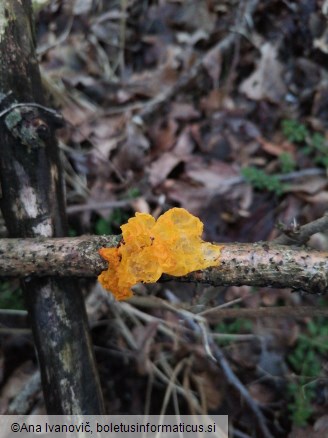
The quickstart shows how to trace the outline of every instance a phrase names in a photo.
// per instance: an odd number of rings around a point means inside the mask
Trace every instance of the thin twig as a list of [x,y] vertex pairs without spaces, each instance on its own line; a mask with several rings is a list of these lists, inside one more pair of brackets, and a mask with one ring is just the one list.
[[233,371],[230,366],[222,351],[216,343],[212,342],[211,347],[213,354],[216,360],[219,364],[224,373],[227,378],[228,382],[237,390],[245,401],[255,417],[262,434],[263,438],[273,438],[273,436],[266,425],[266,421],[262,413],[257,404],[253,399],[245,387]]
[[246,308],[226,309],[208,309],[206,313],[202,315],[211,323],[224,319],[235,318],[250,318],[252,319],[269,317],[280,318],[294,318],[317,317],[328,317],[328,308],[324,308],[309,306],[285,306],[283,307],[270,307],[251,309]]
[[[273,438],[273,437],[267,427],[265,419],[257,404],[253,399],[245,387],[232,370],[229,364],[220,348],[213,340],[210,333],[206,330],[207,326],[204,318],[187,311],[184,309],[173,309],[180,314],[181,319],[185,320],[188,325],[193,329],[196,339],[200,334],[207,357],[213,361],[218,363],[222,369],[229,382],[241,395],[253,413],[264,438]],[[172,380],[170,380],[170,384],[172,385]]]
[[273,241],[275,244],[292,245],[296,245],[300,246],[305,244],[309,240],[311,236],[317,233],[326,232],[328,229],[328,212],[324,216],[307,224],[288,231],[288,234],[283,234],[277,238]]
[[81,204],[68,206],[66,210],[68,214],[73,214],[81,212],[89,211],[104,210],[112,208],[125,207],[129,206],[134,202],[138,200],[140,198],[133,198],[135,199],[126,200],[110,201],[100,202],[96,202],[85,204]]
[[60,113],[53,109],[48,107],[46,107],[40,104],[32,102],[27,102],[25,103],[15,103],[11,105],[7,108],[0,112],[0,118],[4,117],[3,116],[17,108],[28,107],[37,108],[49,113],[57,118],[63,119],[63,118]]

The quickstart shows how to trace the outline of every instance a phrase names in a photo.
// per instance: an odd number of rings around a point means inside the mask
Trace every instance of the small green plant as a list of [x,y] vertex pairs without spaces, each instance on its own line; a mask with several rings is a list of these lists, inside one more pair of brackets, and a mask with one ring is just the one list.
[[126,192],[125,199],[134,199],[140,196],[141,195],[140,190],[136,187],[132,187]]
[[284,119],[281,124],[282,131],[285,137],[290,141],[294,143],[302,145],[302,147],[300,150],[304,155],[311,156],[316,164],[320,165],[328,169],[328,142],[326,138],[320,133],[311,131],[303,124],[295,120]]
[[311,404],[311,400],[314,394],[312,388],[306,387],[302,384],[298,382],[294,382],[288,384],[288,395],[292,398],[292,402],[288,404],[288,408],[290,415],[292,421],[296,426],[301,427],[306,425],[313,412]]
[[[95,224],[95,233],[98,235],[102,235],[113,234],[117,232],[117,229],[129,219],[129,215],[125,211],[120,208],[114,208],[112,212],[108,218],[99,218]],[[134,199],[140,196],[140,190],[136,187],[132,187],[126,192],[122,198],[127,200]]]
[[129,219],[129,215],[120,208],[115,208],[112,212],[107,219],[102,218],[98,219],[95,225],[95,232],[97,235],[110,234],[114,234],[120,226],[124,223]]
[[247,181],[255,188],[259,190],[266,190],[274,193],[279,196],[282,195],[286,187],[286,185],[281,182],[275,175],[270,175],[266,174],[263,170],[252,167],[246,167],[241,170],[242,175],[245,179]]
[[279,155],[279,159],[281,171],[283,173],[289,173],[295,170],[296,166],[296,163],[293,157],[290,153],[286,152],[284,152]]
[[314,133],[312,137],[312,147],[314,155],[314,159],[315,163],[323,166],[327,168],[328,168],[328,143],[324,136],[322,134],[318,133]]
[[316,322],[312,321],[307,324],[307,328],[305,333],[300,335],[296,346],[292,352],[288,355],[288,361],[296,374],[296,378],[288,384],[288,391],[291,401],[288,406],[291,418],[294,424],[298,426],[302,426],[306,425],[312,413],[312,408],[311,401],[314,395],[313,381],[320,375],[322,357],[328,354],[328,326],[324,319],[321,319]]
[[281,125],[284,136],[291,142],[299,143],[304,142],[309,134],[309,133],[305,125],[298,121],[286,119],[282,121]]

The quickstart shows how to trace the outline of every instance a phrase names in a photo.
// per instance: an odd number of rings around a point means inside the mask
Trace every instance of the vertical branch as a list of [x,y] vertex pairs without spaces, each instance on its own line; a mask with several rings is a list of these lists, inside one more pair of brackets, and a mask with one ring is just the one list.
[[[41,80],[35,52],[35,38],[32,20],[32,10],[30,0],[0,0],[0,111],[2,115],[0,121],[0,180],[2,188],[1,208],[11,237],[62,236],[66,234],[65,206],[58,150],[54,134],[59,118],[53,113],[38,107],[28,105],[15,107],[15,103],[43,103]],[[48,414],[103,414],[103,403],[89,335],[83,298],[75,283],[68,279],[58,279],[53,277],[41,279],[24,279],[22,284],[31,321],[41,372],[44,393]],[[3,110],[12,106],[11,110],[4,112]]]

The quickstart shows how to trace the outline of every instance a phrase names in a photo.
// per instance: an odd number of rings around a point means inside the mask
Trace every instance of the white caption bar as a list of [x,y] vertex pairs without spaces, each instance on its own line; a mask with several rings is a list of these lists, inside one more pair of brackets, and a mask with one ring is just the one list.
[[89,437],[102,438],[128,438],[194,438],[228,438],[228,416],[185,415],[179,416],[168,415],[164,416],[136,416],[132,415],[120,416],[116,415],[110,416],[63,416],[31,415],[27,416],[1,415],[0,420],[0,438],[34,438],[38,437],[53,438],[85,438]]

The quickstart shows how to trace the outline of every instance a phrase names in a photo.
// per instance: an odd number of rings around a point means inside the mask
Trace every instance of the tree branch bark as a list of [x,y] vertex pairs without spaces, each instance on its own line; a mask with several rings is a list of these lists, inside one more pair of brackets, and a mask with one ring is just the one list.
[[[0,0],[0,180],[2,188],[1,207],[8,231],[11,237],[60,236],[66,235],[65,204],[58,151],[54,132],[60,118],[54,112],[42,107],[43,103],[42,86],[35,50],[35,40],[30,0]],[[103,403],[89,335],[86,314],[82,295],[73,279],[37,278],[22,279],[22,285],[31,322],[40,366],[46,406],[49,414],[103,414]]]
[[[221,254],[221,262],[219,266],[192,273],[184,277],[178,277],[180,281],[207,283],[215,286],[228,285],[270,286],[278,288],[287,288],[298,289],[315,294],[321,294],[326,291],[328,284],[328,253],[313,250],[295,249],[291,247],[266,243],[245,244],[238,243],[224,245]],[[0,239],[0,276],[59,276],[90,277],[98,275],[101,271],[107,269],[107,263],[98,255],[98,248],[117,246],[120,236],[83,236],[74,238]],[[173,278],[165,274],[161,280],[167,281]]]

